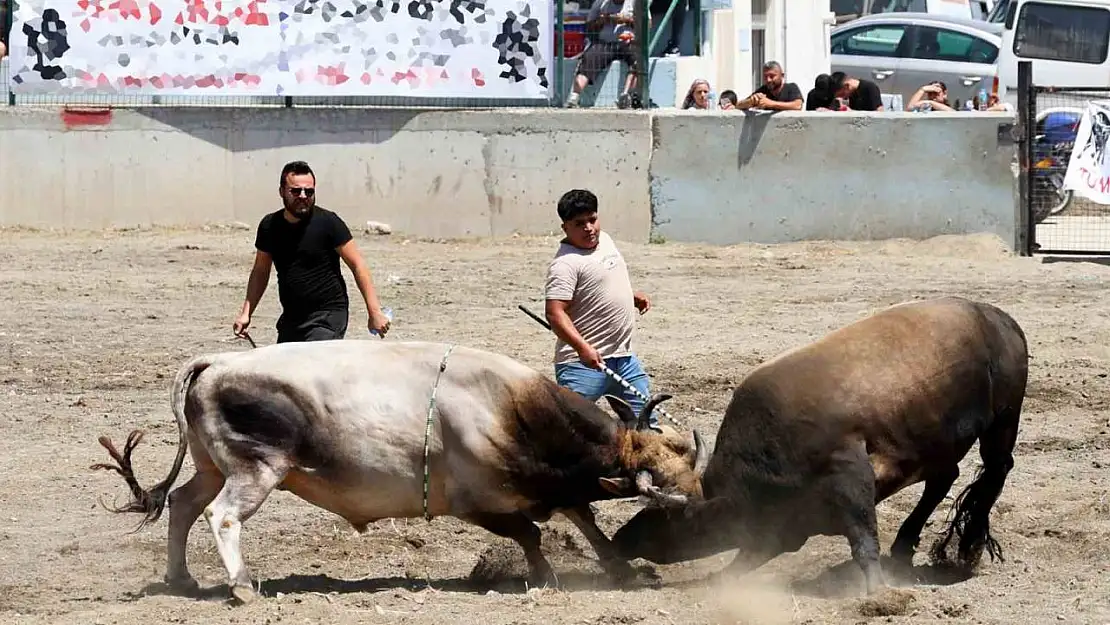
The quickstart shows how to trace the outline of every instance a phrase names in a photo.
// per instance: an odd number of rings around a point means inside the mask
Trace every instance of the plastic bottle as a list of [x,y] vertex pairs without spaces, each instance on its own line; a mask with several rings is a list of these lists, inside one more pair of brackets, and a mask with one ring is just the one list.
[[984,111],[988,108],[987,93],[986,89],[980,89],[978,94],[979,100],[978,106],[978,110]]
[[[389,307],[383,307],[382,312],[391,323],[393,319],[393,310]],[[370,330],[370,334],[377,337],[380,333],[374,330]]]

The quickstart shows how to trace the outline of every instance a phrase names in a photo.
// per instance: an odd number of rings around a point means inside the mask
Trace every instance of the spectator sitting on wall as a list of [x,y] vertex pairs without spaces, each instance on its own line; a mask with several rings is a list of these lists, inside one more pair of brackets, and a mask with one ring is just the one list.
[[688,90],[681,107],[683,110],[692,108],[703,110],[707,110],[711,107],[708,96],[710,89],[710,85],[708,81],[704,79],[695,79]]
[[735,109],[738,102],[738,97],[734,90],[726,90],[721,93],[718,104],[719,108],[723,110],[728,110]]
[[624,89],[617,102],[619,108],[628,108],[631,102],[631,93],[636,83],[636,75],[639,70],[639,46],[633,34],[634,15],[623,6],[627,1],[631,10],[634,0],[594,0],[586,19],[587,32],[597,33],[580,57],[572,90],[565,107],[572,108],[577,107],[580,94],[587,84],[592,84],[616,59],[626,64],[628,71]]
[[906,111],[920,112],[937,111],[952,111],[956,110],[948,104],[948,94],[946,86],[942,81],[934,81],[919,88],[914,94],[905,108]]
[[848,76],[843,72],[838,72],[831,73],[830,78],[833,96],[841,98],[845,98],[849,109],[859,111],[883,111],[884,107],[882,103],[881,92],[877,84],[869,80]]
[[754,92],[736,105],[736,109],[745,110],[751,108],[757,108],[771,110],[801,110],[803,106],[803,96],[798,86],[792,82],[785,82],[783,69],[777,61],[769,61],[763,65],[763,84]]
[[[1010,103],[1001,102],[997,94],[992,92],[988,96],[987,108],[985,110],[989,112],[1013,112],[1014,108]],[[979,110],[979,98],[977,94],[971,101],[971,110]]]
[[831,77],[827,74],[819,74],[815,80],[814,88],[810,90],[806,96],[805,103],[805,109],[808,111],[827,111],[834,110],[835,98],[832,92],[831,83]]

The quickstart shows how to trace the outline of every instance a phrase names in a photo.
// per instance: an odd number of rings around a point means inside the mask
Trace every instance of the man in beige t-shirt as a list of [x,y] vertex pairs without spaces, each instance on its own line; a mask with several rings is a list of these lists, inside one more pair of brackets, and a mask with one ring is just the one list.
[[[593,401],[608,393],[624,399],[638,415],[645,402],[605,374],[600,367],[602,361],[645,396],[649,395],[649,380],[632,348],[632,339],[637,313],[644,314],[651,306],[645,294],[633,291],[625,261],[609,235],[601,230],[598,218],[598,199],[589,190],[575,189],[564,194],[557,205],[565,236],[549,266],[545,289],[546,317],[557,337],[554,362],[557,382]],[[653,414],[651,426],[658,430],[658,420]]]

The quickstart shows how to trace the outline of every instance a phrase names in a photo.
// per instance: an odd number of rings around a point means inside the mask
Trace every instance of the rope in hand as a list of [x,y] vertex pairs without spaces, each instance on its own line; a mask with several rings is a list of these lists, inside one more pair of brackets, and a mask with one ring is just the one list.
[[423,511],[425,520],[430,522],[431,518],[428,511],[428,500],[430,480],[429,455],[430,455],[430,438],[436,402],[436,395],[440,380],[446,368],[448,358],[455,345],[450,345],[442,358],[431,393],[430,398],[426,422],[424,445],[424,472],[423,495]]
[[252,348],[258,348],[255,342],[248,332],[244,330],[240,335],[237,335],[237,338],[246,339],[250,344]]

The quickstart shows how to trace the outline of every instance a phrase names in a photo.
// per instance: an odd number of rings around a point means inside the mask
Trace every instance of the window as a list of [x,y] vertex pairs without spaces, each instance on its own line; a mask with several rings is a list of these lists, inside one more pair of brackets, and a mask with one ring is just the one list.
[[1105,63],[1110,45],[1110,11],[1100,8],[1060,5],[1052,5],[1030,2],[1021,7],[1015,32],[1013,49],[1016,56],[1028,58],[1096,64]]
[[905,12],[928,12],[926,0],[878,0],[872,8],[872,13]]
[[905,32],[905,26],[887,25],[881,25],[872,27],[858,28],[839,34],[831,39],[831,53],[858,56],[895,56]]
[[961,32],[942,28],[926,27],[917,27],[916,42],[911,56],[915,58],[966,63],[993,64],[997,58],[999,50],[995,45],[983,39]]
[[[855,18],[863,15],[865,10],[865,4],[864,0],[831,0],[830,4],[831,10],[837,18]],[[755,12],[753,7],[753,14]]]
[[1001,23],[1005,22],[1007,12],[1008,12],[1011,0],[997,0],[994,6],[991,10],[987,18],[987,21],[993,23]]

